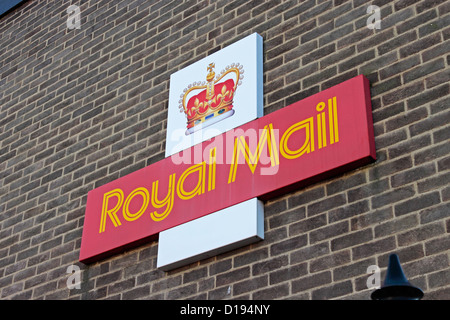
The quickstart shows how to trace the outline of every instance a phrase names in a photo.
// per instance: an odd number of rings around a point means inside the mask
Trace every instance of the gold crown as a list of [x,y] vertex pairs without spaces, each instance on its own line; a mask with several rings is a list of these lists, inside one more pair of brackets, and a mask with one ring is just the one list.
[[[234,63],[226,67],[217,77],[214,71],[215,64],[211,63],[207,68],[208,73],[206,77],[206,82],[195,82],[184,89],[180,97],[179,106],[180,112],[184,112],[187,118],[187,129],[186,134],[189,134],[197,130],[222,120],[234,114],[233,105],[233,100],[237,87],[241,85],[244,77],[244,73],[243,66],[238,63]],[[231,78],[227,77],[231,75]]]

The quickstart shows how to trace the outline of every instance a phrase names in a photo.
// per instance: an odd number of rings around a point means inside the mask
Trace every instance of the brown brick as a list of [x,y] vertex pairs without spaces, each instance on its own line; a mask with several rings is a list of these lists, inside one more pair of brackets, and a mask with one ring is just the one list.
[[316,287],[326,284],[331,283],[331,274],[329,271],[326,271],[306,277],[304,277],[301,279],[293,281],[292,286],[292,292],[294,293],[303,291]]
[[241,280],[248,277],[250,274],[250,268],[248,267],[242,267],[244,268],[237,269],[217,276],[216,281],[216,286],[220,286],[232,283],[232,282],[237,280]]
[[326,300],[342,296],[351,292],[352,292],[352,285],[350,281],[343,281],[345,282],[337,283],[328,287],[323,288],[314,290],[312,294],[312,299],[315,300]]
[[434,205],[440,202],[440,197],[437,192],[433,192],[433,193],[422,195],[413,199],[408,200],[399,204],[395,206],[395,216],[399,216],[415,211]]
[[330,267],[334,267],[348,263],[351,259],[350,257],[350,253],[348,250],[344,250],[339,252],[316,259],[313,259],[310,264],[310,272],[316,272],[329,269]]
[[431,143],[430,136],[426,135],[422,135],[405,142],[403,142],[394,146],[389,149],[389,155],[391,158],[395,158],[411,152],[427,146]]
[[331,250],[334,251],[340,250],[344,248],[350,247],[355,245],[355,244],[368,242],[369,241],[373,238],[372,232],[370,229],[366,229],[357,232],[342,236],[338,238],[331,240]]
[[415,83],[411,85],[406,87],[403,87],[391,93],[384,95],[382,99],[384,104],[386,105],[394,103],[405,98],[413,95],[422,91],[423,91],[424,87],[422,83]]
[[[449,177],[448,113],[449,95],[448,75],[450,30],[448,26],[450,7],[446,0],[378,0],[371,3],[381,7],[381,30],[367,29],[367,1],[215,1],[191,0],[183,2],[116,0],[112,1],[84,1],[81,5],[81,30],[66,30],[67,4],[60,1],[49,7],[44,1],[28,1],[0,18],[0,219],[0,299],[368,299],[365,270],[369,264],[378,264],[385,269],[390,252],[397,252],[408,277],[424,289],[427,300],[448,298],[448,248],[450,187],[446,184]],[[163,159],[170,77],[172,73],[219,50],[255,31],[264,38],[264,113],[268,114],[363,73],[370,82],[377,161],[353,171],[281,195],[265,203],[265,240],[167,272],[156,269],[158,239],[94,263],[82,266],[82,290],[66,288],[67,266],[78,263],[87,195],[90,190]]]
[[273,244],[270,249],[270,253],[272,256],[303,247],[307,244],[307,237],[304,235],[302,235],[297,237],[293,238],[277,243]]
[[440,35],[438,34],[434,34],[436,35],[431,35],[426,38],[423,38],[408,45],[400,49],[400,58],[404,58],[418,52],[428,48],[440,42]]
[[393,250],[396,246],[395,237],[388,237],[374,242],[370,242],[366,244],[363,244],[352,249],[352,253],[356,260],[357,259],[366,258],[371,256],[375,254],[386,252]]
[[338,195],[319,201],[312,204],[308,206],[307,211],[308,216],[315,215],[319,213],[333,209],[345,204],[346,202],[346,198],[344,194],[338,194]]
[[375,264],[375,260],[372,258],[370,259],[362,260],[355,263],[349,265],[336,268],[333,272],[333,278],[337,281],[354,277],[359,276],[366,273],[368,266],[373,265]]
[[410,186],[408,186],[403,188],[388,192],[375,197],[372,200],[372,207],[374,208],[378,208],[407,198],[412,197],[415,193],[414,189]]
[[292,235],[300,234],[305,233],[309,231],[314,230],[323,226],[327,224],[327,218],[326,214],[322,214],[306,219],[304,219],[296,223],[291,224],[289,230],[289,234]]
[[260,290],[253,293],[253,299],[258,300],[262,300],[275,299],[283,297],[289,295],[289,285],[287,284],[282,284],[277,286],[273,286],[267,289]]
[[401,186],[424,178],[434,174],[435,170],[434,165],[424,165],[426,166],[416,167],[414,168],[392,176],[391,179],[391,185],[395,187]]
[[266,276],[260,276],[262,277],[258,277],[247,280],[234,284],[233,289],[233,294],[235,295],[239,295],[253,291],[253,290],[262,288],[267,287],[268,283],[268,277]]

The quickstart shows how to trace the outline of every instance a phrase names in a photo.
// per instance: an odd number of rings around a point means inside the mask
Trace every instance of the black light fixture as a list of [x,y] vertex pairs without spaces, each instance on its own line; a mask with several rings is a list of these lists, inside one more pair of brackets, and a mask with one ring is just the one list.
[[399,258],[397,254],[391,254],[389,257],[389,262],[386,277],[384,282],[381,288],[374,291],[371,295],[371,300],[419,300],[423,297],[424,293],[421,289],[410,284],[406,277],[400,264]]

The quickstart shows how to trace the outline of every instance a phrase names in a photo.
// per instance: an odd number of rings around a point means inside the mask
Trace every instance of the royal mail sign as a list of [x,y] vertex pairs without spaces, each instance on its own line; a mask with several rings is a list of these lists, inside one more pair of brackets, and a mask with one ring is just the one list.
[[80,261],[87,263],[157,237],[160,232],[256,197],[264,200],[368,163],[375,159],[375,147],[373,133],[369,81],[361,75],[258,119],[252,121],[128,175],[90,191],[88,195],[80,255]]

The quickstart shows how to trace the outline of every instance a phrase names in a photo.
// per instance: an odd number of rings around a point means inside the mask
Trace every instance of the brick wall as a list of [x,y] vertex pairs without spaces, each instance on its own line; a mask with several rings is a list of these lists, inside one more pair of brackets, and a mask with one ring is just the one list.
[[[450,299],[450,204],[449,120],[450,2],[443,0],[367,1],[363,0],[215,1],[142,1],[136,0],[70,1],[30,0],[0,20],[0,299],[229,299],[368,299],[372,291],[366,287],[368,265],[379,265],[385,274],[388,254],[396,252],[410,281],[424,290],[426,299]],[[78,260],[87,192],[92,189],[164,158],[166,117],[170,74],[254,32],[264,37],[264,101],[266,114],[360,74],[370,79],[378,161],[373,164],[272,200],[265,204],[265,240],[167,273],[156,269],[157,241],[91,265],[81,265]],[[371,30],[366,27],[368,4],[381,7],[381,30]],[[81,29],[68,30],[66,9],[72,3],[81,8]],[[67,268],[73,264],[81,267],[81,289],[67,289]]]

